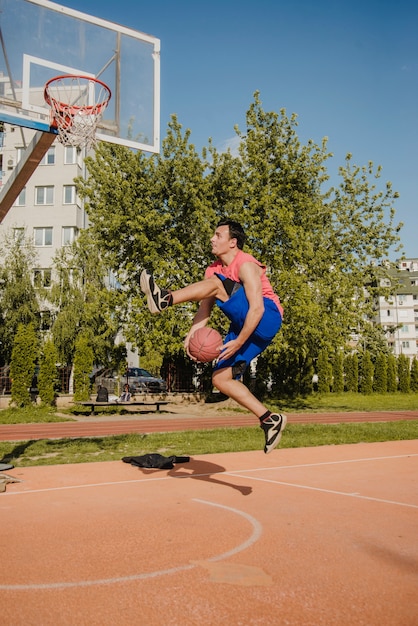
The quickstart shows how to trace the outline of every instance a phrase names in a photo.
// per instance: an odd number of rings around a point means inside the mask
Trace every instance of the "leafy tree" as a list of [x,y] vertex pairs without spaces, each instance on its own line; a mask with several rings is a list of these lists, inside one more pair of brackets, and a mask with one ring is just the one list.
[[[210,258],[209,238],[219,217],[237,218],[248,232],[247,250],[266,263],[272,284],[283,301],[285,314],[282,331],[269,353],[271,359],[276,352],[282,370],[276,378],[278,386],[301,388],[309,378],[308,371],[323,348],[330,354],[346,346],[354,327],[362,335],[366,317],[370,315],[374,296],[387,292],[376,279],[375,266],[399,241],[399,225],[395,225],[393,204],[397,196],[390,183],[380,184],[381,169],[370,163],[364,167],[354,165],[350,154],[339,171],[339,185],[328,188],[327,162],[331,157],[325,139],[319,147],[311,139],[303,146],[296,135],[297,115],[264,111],[257,92],[247,112],[245,131],[236,128],[239,154],[219,153],[210,141],[200,157],[190,141],[190,131],[182,132],[182,127],[173,115],[160,155],[135,154],[121,147],[101,143],[94,158],[86,160],[89,177],[86,181],[78,181],[79,191],[86,198],[91,234],[108,266],[114,271],[122,287],[119,305],[128,313],[122,321],[124,335],[145,355],[154,352],[154,360],[178,354],[196,307],[194,303],[168,310],[163,316],[152,317],[144,307],[144,299],[138,288],[138,278],[143,266],[153,271],[164,286],[174,289],[201,278]],[[215,319],[221,331],[226,322],[218,315]]]
[[388,358],[386,354],[380,352],[377,356],[375,363],[374,371],[373,384],[373,391],[380,393],[386,393],[388,384]]
[[51,405],[55,404],[56,388],[58,381],[57,371],[58,353],[52,340],[46,340],[41,353],[38,380],[38,385],[40,398],[44,404]]
[[10,366],[10,375],[12,380],[11,395],[11,400],[19,407],[29,406],[31,402],[30,390],[35,372],[35,365],[38,357],[39,347],[38,339],[33,324],[19,324],[17,328],[12,351]]
[[363,351],[361,358],[361,370],[359,387],[361,393],[366,394],[371,394],[373,390],[373,366],[372,361],[370,355],[368,351]]
[[403,393],[410,393],[410,362],[408,357],[404,354],[400,354],[397,359],[398,380],[398,384],[399,390]]
[[388,355],[387,370],[387,381],[388,387],[387,389],[389,393],[393,393],[397,391],[398,387],[397,363],[396,357],[392,354]]
[[125,148],[103,144],[99,146],[94,159],[86,160],[90,178],[86,181],[79,181],[80,192],[86,195],[92,237],[99,247],[107,264],[113,269],[121,286],[119,309],[126,312],[120,317],[124,336],[145,355],[152,354],[155,367],[162,364],[164,355],[175,355],[183,349],[183,340],[189,328],[196,305],[185,305],[178,310],[170,310],[163,316],[153,317],[145,310],[143,297],[139,290],[139,276],[144,266],[155,272],[162,284],[170,288],[177,288],[203,277],[203,271],[210,260],[210,248],[209,241],[215,221],[215,215],[206,197],[205,164],[188,141],[190,134],[189,130],[182,136],[181,128],[174,116],[162,146],[162,155],[146,158],[143,153],[134,154]]
[[32,324],[36,331],[39,327],[39,306],[36,292],[31,279],[31,270],[36,264],[36,254],[33,244],[28,240],[23,238],[16,238],[11,235],[4,235],[2,243],[2,265],[0,265],[0,363],[8,363],[11,357],[14,341],[18,326]]
[[75,349],[74,364],[74,382],[75,386],[74,401],[87,401],[90,397],[90,376],[93,369],[93,351],[89,342],[89,338],[81,334],[77,337]]
[[411,376],[410,385],[411,391],[416,392],[414,393],[418,392],[418,360],[415,356],[411,364],[411,369],[410,378]]
[[54,259],[55,277],[48,295],[50,302],[57,310],[52,328],[52,337],[58,352],[58,359],[63,364],[72,365],[74,357],[76,341],[80,332],[88,334],[90,343],[96,362],[106,364],[111,360],[116,350],[114,343],[120,323],[118,315],[118,291],[107,289],[108,269],[102,260],[97,246],[90,236],[89,231],[83,231],[73,245],[61,248]]

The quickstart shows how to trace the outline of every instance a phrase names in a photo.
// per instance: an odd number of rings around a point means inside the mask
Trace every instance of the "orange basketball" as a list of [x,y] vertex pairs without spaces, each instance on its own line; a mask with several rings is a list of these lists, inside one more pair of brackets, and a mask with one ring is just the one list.
[[208,327],[204,327],[196,330],[191,338],[189,342],[189,352],[198,362],[209,362],[220,356],[220,348],[223,342],[222,337],[219,332],[212,328]]

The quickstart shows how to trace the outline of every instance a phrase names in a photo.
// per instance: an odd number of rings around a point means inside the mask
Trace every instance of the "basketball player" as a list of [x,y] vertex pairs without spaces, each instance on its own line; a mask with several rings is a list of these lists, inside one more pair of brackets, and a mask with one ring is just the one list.
[[152,313],[160,313],[168,307],[189,301],[199,301],[200,305],[193,321],[192,326],[184,341],[185,351],[190,355],[188,349],[189,341],[196,329],[206,326],[215,303],[230,320],[230,326],[212,375],[212,382],[219,391],[233,399],[258,417],[265,436],[264,452],[269,454],[278,444],[287,421],[285,414],[273,413],[259,401],[241,381],[242,375],[252,360],[262,352],[271,342],[281,327],[283,311],[279,298],[274,292],[266,275],[266,267],[251,255],[244,252],[245,234],[241,225],[233,220],[221,220],[218,225],[211,240],[212,252],[218,259],[206,269],[204,280],[174,291],[159,288],[150,273],[146,270],[142,271],[140,282],[142,291],[146,294],[148,307]]

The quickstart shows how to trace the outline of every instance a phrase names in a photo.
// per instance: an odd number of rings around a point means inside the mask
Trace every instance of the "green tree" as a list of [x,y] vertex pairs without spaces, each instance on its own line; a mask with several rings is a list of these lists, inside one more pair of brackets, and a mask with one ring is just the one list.
[[418,392],[418,358],[414,357],[411,364],[411,371],[410,376],[411,380],[410,381],[410,385],[411,391],[416,392],[414,393]]
[[52,337],[58,352],[59,361],[63,364],[73,365],[76,341],[81,332],[89,336],[90,345],[93,350],[95,361],[104,365],[109,363],[117,350],[114,343],[120,325],[118,303],[119,293],[117,289],[108,290],[109,268],[103,263],[98,247],[90,236],[89,231],[83,231],[73,245],[64,247],[59,250],[54,260],[55,277],[48,295],[49,300],[57,311],[52,328]]
[[10,362],[14,341],[18,326],[32,324],[36,331],[39,327],[39,305],[35,289],[31,281],[32,272],[31,268],[36,265],[36,254],[33,244],[23,237],[17,238],[10,235],[5,235],[1,243],[2,249],[2,265],[0,265],[0,364]]
[[373,366],[372,361],[370,355],[368,351],[364,351],[361,356],[360,380],[359,384],[360,392],[364,394],[371,394],[373,390]]
[[[143,266],[153,271],[164,286],[175,289],[202,277],[204,268],[211,261],[209,239],[219,217],[237,218],[248,232],[247,250],[266,263],[272,284],[283,301],[285,313],[282,331],[269,354],[290,369],[277,377],[279,384],[296,376],[299,382],[309,379],[308,371],[323,348],[330,354],[345,347],[354,327],[361,334],[366,316],[371,313],[374,295],[387,292],[376,279],[375,262],[387,257],[399,240],[399,226],[395,225],[393,204],[397,196],[390,183],[380,184],[381,171],[370,163],[365,167],[353,166],[350,154],[341,170],[339,186],[328,187],[327,161],[331,158],[325,139],[319,147],[311,139],[303,146],[296,133],[297,115],[264,111],[257,92],[247,113],[245,131],[236,130],[239,145],[237,154],[218,152],[210,141],[200,158],[190,140],[190,131],[183,132],[176,118],[172,118],[160,155],[146,156],[104,143],[99,146],[94,159],[87,159],[88,181],[78,181],[80,194],[85,196],[91,225],[91,234],[106,262],[118,277],[129,316],[123,322],[123,331],[128,340],[139,346],[141,353],[158,352],[160,357],[178,354],[196,308],[196,304],[187,304],[168,311],[157,319],[144,310],[144,300],[138,289],[138,278]],[[214,321],[223,331],[226,321],[216,315]]]
[[344,375],[343,366],[344,360],[342,350],[338,350],[336,354],[333,361],[333,378],[332,391],[335,393],[342,393],[344,390]]
[[346,356],[344,363],[344,370],[345,382],[346,390],[352,392],[358,392],[359,368],[357,352]]
[[408,357],[404,354],[400,354],[397,359],[398,386],[399,390],[403,393],[410,393],[410,362]]
[[41,351],[38,379],[38,387],[41,400],[44,404],[51,405],[55,404],[56,388],[58,381],[57,371],[58,353],[52,340],[46,340]]
[[332,379],[332,367],[329,361],[328,353],[325,349],[320,351],[317,362],[318,386],[319,393],[329,393],[331,389]]
[[81,334],[77,338],[76,343],[74,361],[74,383],[75,387],[74,398],[75,401],[87,401],[90,397],[90,376],[93,369],[93,351],[90,345],[89,338]]
[[387,364],[387,385],[388,385],[387,389],[389,393],[393,393],[397,391],[398,387],[397,364],[396,358],[393,354],[389,354]]
[[80,192],[87,197],[87,209],[91,223],[90,230],[92,238],[98,245],[105,261],[114,272],[121,287],[118,308],[122,313],[121,321],[124,337],[139,348],[141,356],[152,354],[155,367],[162,364],[164,355],[175,355],[183,351],[183,340],[189,328],[196,306],[186,304],[179,310],[170,310],[163,316],[153,317],[145,310],[143,297],[139,289],[139,275],[144,267],[154,271],[165,286],[175,289],[202,278],[204,269],[211,259],[209,240],[216,221],[215,214],[207,198],[206,164],[189,143],[190,130],[182,134],[181,126],[173,116],[160,155],[147,157],[142,153],[135,154],[124,148],[103,143],[99,146],[94,159],[87,159],[86,164],[91,177],[86,181],[78,181]]
[[388,385],[388,358],[386,354],[379,352],[375,362],[373,382],[373,391],[380,393],[386,393]]
[[30,390],[35,372],[35,365],[38,357],[39,349],[39,342],[33,324],[19,324],[17,328],[12,351],[10,366],[10,375],[12,380],[11,395],[11,401],[19,407],[28,406],[31,402]]

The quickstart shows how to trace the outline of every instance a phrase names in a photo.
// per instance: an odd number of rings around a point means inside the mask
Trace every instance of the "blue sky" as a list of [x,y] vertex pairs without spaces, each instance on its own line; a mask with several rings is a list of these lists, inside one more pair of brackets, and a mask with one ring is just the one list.
[[405,222],[401,233],[405,256],[418,258],[418,3],[414,0],[316,0],[213,0],[206,2],[195,0],[61,0],[60,4],[151,34],[161,39],[161,125],[164,138],[171,113],[175,113],[183,127],[192,130],[191,140],[199,150],[211,137],[218,148],[230,144],[234,137],[234,124],[244,130],[245,114],[253,99],[254,91],[259,90],[264,111],[278,111],[283,108],[298,115],[298,135],[303,144],[310,138],[319,144],[324,136],[328,137],[328,147],[335,157],[327,163],[329,172],[334,177],[347,152],[352,153],[354,163],[361,166],[371,161],[383,167],[382,180],[391,182],[401,196],[395,204],[397,221]]

